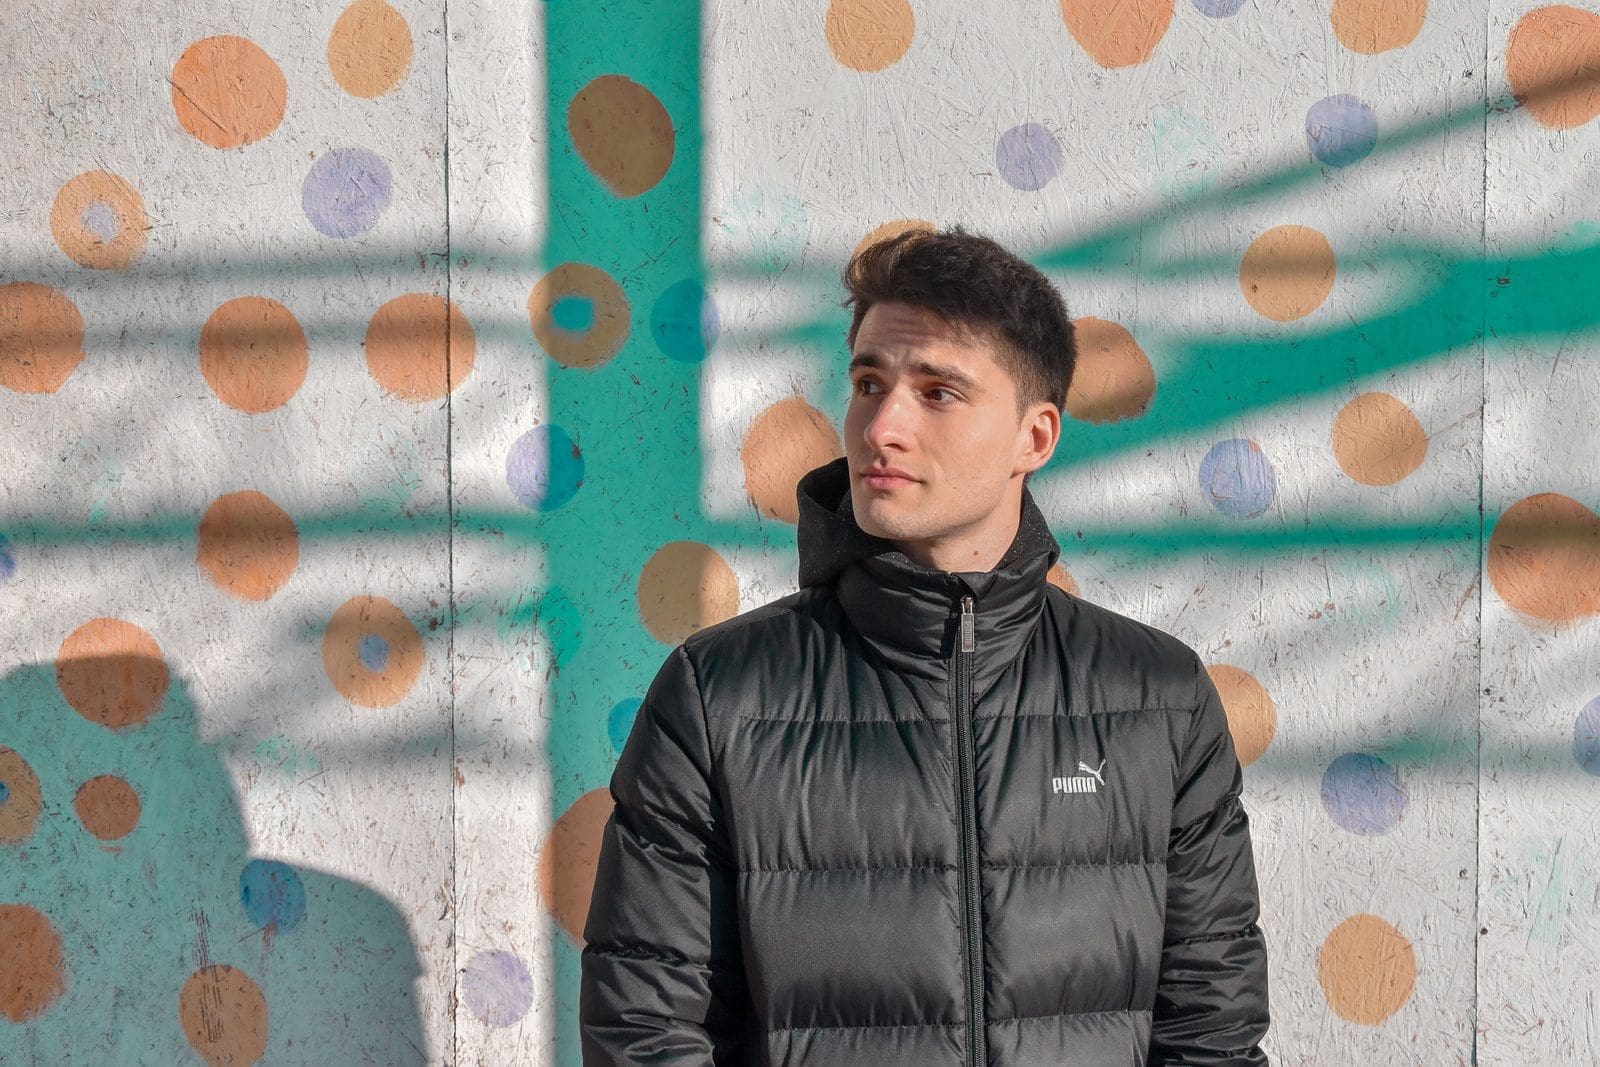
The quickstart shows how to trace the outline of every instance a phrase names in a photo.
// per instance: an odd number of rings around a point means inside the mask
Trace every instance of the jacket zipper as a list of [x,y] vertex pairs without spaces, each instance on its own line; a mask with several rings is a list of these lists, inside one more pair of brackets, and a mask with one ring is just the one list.
[[954,717],[958,775],[958,806],[961,823],[960,848],[962,867],[959,880],[965,921],[965,949],[968,985],[969,1050],[971,1067],[984,1067],[986,1059],[983,1000],[983,964],[979,892],[979,872],[975,801],[973,742],[971,722],[971,674],[975,640],[974,597],[967,595],[961,598],[959,641],[954,661],[955,697]]

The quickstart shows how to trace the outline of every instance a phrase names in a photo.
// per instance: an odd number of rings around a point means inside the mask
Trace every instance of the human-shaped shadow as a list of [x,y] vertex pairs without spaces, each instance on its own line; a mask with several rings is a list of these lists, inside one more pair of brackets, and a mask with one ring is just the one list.
[[0,679],[0,1063],[98,1064],[423,1063],[428,1059],[413,989],[421,968],[404,917],[390,901],[367,886],[305,867],[252,856],[233,783],[214,746],[201,739],[196,708],[183,681],[160,658],[134,654],[59,660],[18,667]]

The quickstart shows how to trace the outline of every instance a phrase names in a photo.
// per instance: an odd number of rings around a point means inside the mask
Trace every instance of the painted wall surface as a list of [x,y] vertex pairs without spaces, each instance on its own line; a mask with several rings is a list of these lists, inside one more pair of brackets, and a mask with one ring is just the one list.
[[610,773],[647,683],[685,635],[795,589],[794,480],[838,453],[847,390],[839,268],[870,234],[957,222],[1013,246],[1057,280],[1080,327],[1081,359],[1061,448],[1033,489],[1064,546],[1061,585],[1177,635],[1200,651],[1223,695],[1245,772],[1272,967],[1270,1055],[1279,1063],[1593,1063],[1600,1055],[1593,975],[1600,944],[1600,371],[1600,225],[1592,163],[1600,149],[1600,6],[1464,0],[1028,0],[1024,2],[685,0],[147,4],[110,9],[22,0],[5,5],[0,193],[0,941],[0,1063],[575,1063],[578,957]]

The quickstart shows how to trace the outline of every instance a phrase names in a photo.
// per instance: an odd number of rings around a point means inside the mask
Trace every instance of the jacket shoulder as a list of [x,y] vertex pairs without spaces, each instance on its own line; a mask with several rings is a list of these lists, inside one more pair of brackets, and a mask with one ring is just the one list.
[[1049,585],[1046,605],[1071,683],[1090,698],[1088,710],[1132,710],[1139,708],[1193,709],[1201,699],[1200,678],[1205,669],[1198,652],[1177,637],[1152,625]]

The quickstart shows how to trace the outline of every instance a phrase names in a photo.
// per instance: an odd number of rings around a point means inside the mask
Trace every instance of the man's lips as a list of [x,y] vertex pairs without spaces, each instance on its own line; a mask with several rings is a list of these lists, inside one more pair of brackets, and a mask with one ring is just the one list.
[[896,468],[866,468],[861,473],[862,479],[870,486],[876,488],[893,488],[910,484],[916,481],[912,476],[905,472]]

